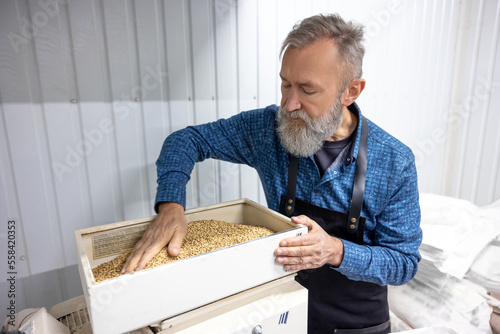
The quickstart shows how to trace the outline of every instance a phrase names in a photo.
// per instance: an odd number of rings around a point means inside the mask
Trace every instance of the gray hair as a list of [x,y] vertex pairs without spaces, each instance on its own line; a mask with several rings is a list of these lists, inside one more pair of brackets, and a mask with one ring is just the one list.
[[288,47],[303,48],[321,39],[326,38],[334,40],[337,46],[340,55],[342,59],[341,69],[341,83],[344,90],[349,82],[362,76],[362,62],[365,51],[363,44],[363,26],[353,23],[352,21],[346,22],[337,14],[332,14],[326,15],[320,14],[305,19],[295,25],[283,42],[280,53],[280,58]]

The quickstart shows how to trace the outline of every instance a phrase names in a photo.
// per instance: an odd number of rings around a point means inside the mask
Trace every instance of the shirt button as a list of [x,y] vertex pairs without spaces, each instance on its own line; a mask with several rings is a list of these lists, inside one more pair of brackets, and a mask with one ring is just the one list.
[[334,174],[337,175],[337,171],[334,171]]

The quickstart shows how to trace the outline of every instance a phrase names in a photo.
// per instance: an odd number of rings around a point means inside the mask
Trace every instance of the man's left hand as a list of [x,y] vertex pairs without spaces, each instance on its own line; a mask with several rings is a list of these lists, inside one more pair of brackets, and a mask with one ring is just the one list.
[[285,239],[280,242],[280,247],[276,249],[275,253],[276,257],[276,263],[284,265],[285,270],[296,270],[311,269],[321,267],[327,263],[337,267],[341,264],[343,258],[344,250],[343,244],[341,240],[328,234],[314,221],[304,215],[295,217],[291,217],[292,222],[308,226],[308,233],[298,237],[289,238]]

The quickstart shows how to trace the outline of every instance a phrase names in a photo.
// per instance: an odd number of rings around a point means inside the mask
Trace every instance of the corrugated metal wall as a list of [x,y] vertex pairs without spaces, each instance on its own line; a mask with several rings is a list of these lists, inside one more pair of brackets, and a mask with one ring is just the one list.
[[[321,12],[334,12],[367,25],[367,51],[364,68],[367,87],[359,101],[363,113],[414,149],[417,159],[421,191],[447,194],[486,204],[500,197],[500,98],[499,1],[417,0],[338,1],[322,0],[170,0],[166,1],[98,0],[17,0],[0,2],[0,179],[1,255],[7,252],[7,220],[16,221],[16,242],[19,309],[31,306],[48,306],[78,293],[80,284],[74,265],[77,261],[72,231],[82,228],[151,215],[156,185],[155,161],[165,137],[176,129],[233,115],[238,112],[279,102],[279,45],[296,20]],[[197,166],[188,187],[188,208],[244,197],[266,204],[256,173],[248,167],[207,160]],[[0,283],[3,309],[5,283]]]
[[481,0],[483,1],[466,2],[462,9],[456,48],[454,77],[451,102],[448,108],[447,125],[446,151],[442,190],[447,195],[467,199],[480,205],[488,204],[500,198],[500,44],[499,40],[500,30],[500,5],[498,0]]

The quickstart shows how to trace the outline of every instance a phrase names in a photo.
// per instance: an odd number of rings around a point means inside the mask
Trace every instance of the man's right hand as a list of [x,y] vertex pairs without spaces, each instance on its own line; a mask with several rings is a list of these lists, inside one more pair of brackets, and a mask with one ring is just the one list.
[[129,273],[144,269],[149,261],[151,261],[156,254],[158,254],[163,247],[168,244],[168,252],[171,256],[175,256],[179,255],[181,245],[187,231],[187,220],[184,213],[184,207],[178,203],[172,202],[163,202],[158,209],[158,215],[154,222],[151,223],[143,235],[141,239],[134,247],[129,257],[123,267],[121,274]]

